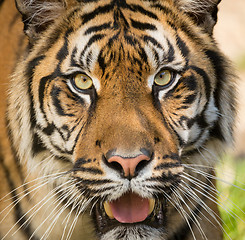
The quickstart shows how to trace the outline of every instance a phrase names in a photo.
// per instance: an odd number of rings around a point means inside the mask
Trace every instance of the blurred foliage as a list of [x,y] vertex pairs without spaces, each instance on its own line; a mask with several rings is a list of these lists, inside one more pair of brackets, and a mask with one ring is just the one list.
[[235,240],[245,240],[245,159],[236,160],[230,156],[226,156],[223,160],[221,166],[218,167],[218,171],[217,176],[221,181],[217,181],[217,186],[220,193],[220,206],[221,216],[223,220],[223,226],[227,234],[225,234],[224,239],[226,240],[230,239]]

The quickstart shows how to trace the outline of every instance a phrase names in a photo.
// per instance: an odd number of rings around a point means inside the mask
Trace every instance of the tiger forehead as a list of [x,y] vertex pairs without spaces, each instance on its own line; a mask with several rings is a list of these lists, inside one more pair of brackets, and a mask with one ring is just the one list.
[[[148,11],[146,2],[137,1],[137,6],[134,1],[105,1],[101,6],[97,12],[93,11],[93,6],[86,8],[86,13],[82,12],[79,17],[81,24],[78,28],[73,39],[72,50],[72,62],[82,66],[85,70],[92,73],[96,73],[96,77],[103,77],[107,79],[114,75],[122,76],[129,75],[134,76],[140,80],[144,74],[151,74],[158,69],[161,64],[166,64],[174,60],[174,54],[179,51],[173,51],[175,38],[174,34],[170,42],[171,35],[168,33],[168,39],[164,37],[167,31],[174,31],[166,23],[166,18],[163,22],[156,13],[159,13],[159,6],[154,10]],[[103,21],[98,21],[96,15],[103,17]],[[179,54],[178,62],[184,61]]]

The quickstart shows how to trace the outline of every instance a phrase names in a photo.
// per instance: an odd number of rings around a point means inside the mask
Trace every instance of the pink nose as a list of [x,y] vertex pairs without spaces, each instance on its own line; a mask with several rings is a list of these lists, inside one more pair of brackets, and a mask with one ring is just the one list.
[[143,161],[148,161],[151,159],[147,156],[142,154],[143,155],[139,155],[133,158],[125,158],[115,155],[108,159],[108,162],[111,163],[115,162],[119,164],[122,168],[124,173],[124,176],[127,177],[131,176],[132,177],[134,176],[136,171],[136,167],[140,165],[140,163],[143,163]]

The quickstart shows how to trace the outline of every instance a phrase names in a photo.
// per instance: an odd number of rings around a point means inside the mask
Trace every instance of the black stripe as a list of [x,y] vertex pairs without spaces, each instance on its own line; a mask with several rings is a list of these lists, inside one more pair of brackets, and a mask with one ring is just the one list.
[[188,61],[187,57],[189,56],[189,51],[190,53],[189,49],[186,44],[180,37],[177,33],[176,36],[176,38],[177,44],[179,48],[181,51],[183,58],[184,56],[188,63]]
[[[173,132],[174,135],[178,138],[179,144],[181,147],[185,145],[186,144],[185,142],[180,136],[170,122],[168,121],[167,120],[162,111],[162,107],[158,95],[159,97],[159,91],[157,87],[158,86],[153,85],[152,94],[153,100],[153,104],[155,108],[159,111],[162,117],[162,121],[164,125],[169,131],[169,132]],[[176,84],[174,88],[176,88],[179,83],[180,85],[180,82]],[[171,92],[171,91],[172,90],[168,91]]]
[[179,155],[175,153],[171,153],[169,156],[168,154],[163,156],[162,159],[164,160],[165,159],[169,159],[169,158],[173,160],[178,160],[179,162],[180,158]]
[[[66,150],[68,149],[63,150],[57,145],[53,142],[51,140],[50,143],[52,146],[53,147],[61,154],[67,154],[72,155],[73,153],[73,149],[70,151]],[[59,159],[64,159],[64,157],[62,156],[58,156]],[[65,158],[66,160],[68,159],[66,158]]]
[[180,82],[183,82],[185,86],[186,87],[187,87],[189,91],[193,91],[197,90],[198,87],[197,80],[193,73],[189,76],[181,79],[183,80]]
[[116,10],[118,11],[114,11],[113,17],[114,19],[113,27],[115,30],[120,29],[120,26],[121,28],[123,24],[125,32],[129,27],[129,24],[127,20],[121,10]]
[[188,105],[192,104],[195,100],[197,96],[197,94],[195,93],[193,94],[191,94],[186,97],[185,98],[183,102],[181,103],[185,104],[189,104]]
[[167,58],[168,58],[167,61],[168,63],[172,63],[170,62],[174,61],[175,57],[175,53],[173,45],[172,45],[168,39],[167,40],[168,46],[169,48]]
[[[172,184],[172,185],[176,185],[180,182],[179,175],[180,177],[180,173],[176,174],[172,174],[171,172],[168,172],[168,174],[164,173],[162,173],[162,175],[157,177],[153,177],[146,180],[152,182],[153,182],[153,181],[157,183],[158,184],[160,183],[161,185],[157,185],[157,189],[161,188],[161,187],[165,189],[169,189],[168,185],[166,188],[165,184],[166,185],[165,183]],[[164,183],[163,185],[161,184]],[[153,185],[152,187],[154,187]]]
[[33,128],[35,126],[36,122],[35,112],[34,107],[34,103],[32,91],[31,89],[32,85],[32,80],[34,73],[35,69],[45,57],[46,56],[42,55],[35,58],[31,61],[29,62],[26,70],[26,74],[25,75],[26,79],[30,81],[28,85],[28,90],[30,101],[30,117],[31,127]]
[[139,45],[139,41],[134,37],[131,35],[125,34],[124,37],[127,43],[134,47],[136,47],[136,45]]
[[148,61],[148,57],[146,53],[144,48],[139,45],[138,53],[140,56],[141,61],[145,62],[147,65],[148,66],[149,66]]
[[73,168],[72,171],[75,172],[79,172],[77,171],[81,172],[85,172],[85,173],[87,172],[93,174],[97,174],[102,175],[103,173],[101,170],[95,167],[76,167],[78,168]]
[[90,70],[91,73],[90,67],[92,63],[92,51],[91,49],[87,55],[86,62],[86,68]]
[[155,167],[154,170],[160,170],[174,168],[181,166],[182,165],[178,162],[179,163],[162,163]]
[[[101,194],[107,191],[115,190],[114,189],[114,187],[105,187],[98,189],[100,190],[95,190],[90,188],[89,185],[83,185],[79,184],[79,180],[76,185],[76,186],[80,191],[82,195],[86,198],[89,198],[95,196],[95,195],[99,195],[100,198]],[[103,198],[106,199],[107,195],[106,197],[104,193],[103,195]],[[96,203],[96,199],[94,199],[95,201]]]
[[47,124],[47,127],[43,128],[39,125],[36,125],[36,128],[39,129],[48,136],[51,136],[54,132],[56,129],[55,125],[52,123],[53,124],[49,124],[51,123]]
[[[220,110],[223,103],[219,101],[223,99],[222,95],[223,87],[226,83],[227,79],[226,74],[227,74],[226,69],[226,65],[225,67],[226,62],[225,60],[219,53],[212,50],[206,50],[205,53],[206,55],[212,63],[213,68],[214,68],[217,81],[216,87],[214,93],[215,106]],[[222,141],[225,141],[225,138],[223,134],[222,128],[218,122],[217,122],[211,131],[210,130],[211,135],[216,137]],[[235,110],[231,102],[231,107],[234,113]],[[229,93],[232,94],[236,94],[234,93]],[[236,97],[232,98],[235,99],[235,98]]]
[[32,150],[34,154],[38,154],[39,153],[46,150],[46,148],[41,139],[35,132],[33,135],[33,137]]
[[139,12],[141,13],[145,16],[147,16],[153,19],[158,20],[158,19],[157,15],[145,9],[141,6],[139,5],[134,4],[130,5],[130,10],[132,10],[134,12]]
[[74,115],[75,114],[67,113],[65,112],[61,105],[61,103],[59,97],[59,96],[62,91],[62,89],[58,87],[54,86],[53,86],[50,95],[51,93],[53,103],[55,107],[57,112],[60,116],[64,116],[73,117]]
[[[152,53],[153,51],[154,58],[158,65],[157,66],[157,70],[160,66],[160,62],[159,61],[160,57],[159,56],[159,52],[154,48],[152,48]],[[142,72],[141,75],[142,77]]]
[[79,183],[86,185],[99,185],[106,184],[114,182],[113,181],[108,179],[104,179],[100,180],[96,179],[90,179],[92,180],[82,178],[80,177],[75,176],[76,180],[78,180]]
[[68,38],[71,32],[72,34],[73,30],[74,29],[68,29],[65,34],[64,39],[65,41],[63,45],[58,52],[56,56],[56,59],[59,60],[59,65],[61,61],[68,56],[69,53],[68,48]]
[[133,27],[137,29],[142,30],[144,31],[145,30],[157,30],[156,26],[152,25],[154,24],[149,23],[145,23],[141,22],[131,19],[132,28]]
[[55,78],[55,76],[51,75],[43,77],[40,79],[39,86],[39,98],[40,110],[41,110],[46,121],[47,122],[48,122],[46,116],[44,109],[45,92],[46,86],[51,80]]
[[84,35],[87,35],[92,33],[96,33],[103,30],[107,29],[111,29],[111,24],[113,23],[109,22],[107,23],[101,24],[96,26],[90,27],[85,31]]
[[105,58],[103,56],[103,52],[104,48],[102,49],[101,50],[98,56],[98,62],[100,67],[102,71],[102,78],[104,76],[106,67],[107,66],[105,60]]
[[96,16],[105,14],[111,11],[112,9],[113,11],[114,5],[112,4],[107,4],[109,5],[105,5],[101,7],[101,6],[96,8],[95,10],[89,13],[83,15],[82,18],[82,24],[85,24],[96,17]]
[[[56,127],[52,122],[51,124],[47,124],[49,125],[45,128],[43,128],[39,125],[36,126],[36,128],[40,130],[45,134],[48,136],[52,135],[55,132],[53,131],[58,131],[63,140],[66,141],[66,139],[63,135],[61,131],[57,128]],[[62,150],[60,147],[50,140],[50,144],[61,154],[71,154],[73,153],[73,149],[70,151],[66,150],[68,149]],[[40,139],[38,135],[36,135],[37,139],[36,139],[35,143],[35,144],[39,143],[37,144],[39,145],[35,146],[35,151],[36,149],[37,151],[36,147],[38,147],[45,148],[45,146],[44,145],[40,145],[40,143],[41,141],[42,143],[41,137]],[[38,141],[40,142],[36,142],[36,141]],[[60,157],[59,155],[58,157]]]
[[161,44],[154,38],[150,36],[146,35],[145,34],[142,38],[145,43],[151,42],[154,46],[162,50],[163,50],[163,48]]
[[[35,58],[30,62],[28,64],[27,71],[25,75],[27,80],[28,78],[29,80],[28,89],[28,93],[30,100],[30,118],[31,128],[33,129],[36,125],[36,118],[34,106],[34,100],[32,90],[32,85],[33,77],[35,69],[45,57],[46,56],[42,55]],[[46,149],[45,148],[41,141],[38,137],[34,135],[33,137],[32,148],[32,153],[37,153],[42,151]]]
[[161,11],[165,14],[169,15],[173,18],[176,19],[178,18],[172,10],[172,9],[169,8],[165,6],[158,4],[154,4],[150,6],[153,8],[157,8],[156,9]]
[[81,65],[77,64],[76,59],[76,55],[78,51],[77,47],[75,46],[73,50],[72,51],[70,62],[70,66],[72,66],[77,67],[75,66],[82,68],[85,66],[83,65]]
[[205,86],[206,97],[207,101],[209,101],[211,93],[211,87],[210,80],[206,72],[202,69],[196,66],[193,65],[189,67],[197,73],[197,74],[203,78]]
[[76,160],[76,163],[75,163],[73,168],[76,169],[80,167],[85,164],[93,162],[92,161],[92,159],[78,158],[80,159]]
[[83,50],[80,55],[80,61],[83,65],[82,61],[83,56],[84,57],[86,51],[93,43],[98,41],[102,39],[107,35],[104,34],[96,34],[94,35],[90,38],[88,42],[85,46]]

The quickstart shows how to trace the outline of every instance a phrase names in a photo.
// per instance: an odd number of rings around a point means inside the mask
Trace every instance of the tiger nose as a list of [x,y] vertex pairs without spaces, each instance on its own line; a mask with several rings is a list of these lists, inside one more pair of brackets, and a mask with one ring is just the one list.
[[116,155],[109,158],[108,161],[109,163],[113,164],[117,163],[122,168],[124,175],[124,177],[129,178],[131,178],[135,176],[137,172],[144,168],[150,160],[150,157],[143,154],[141,154],[139,155],[131,158],[127,158]]

